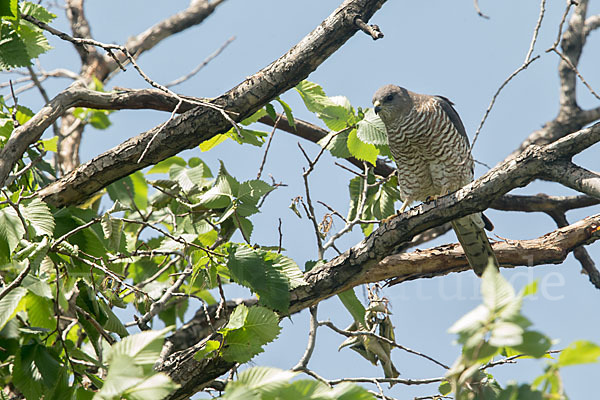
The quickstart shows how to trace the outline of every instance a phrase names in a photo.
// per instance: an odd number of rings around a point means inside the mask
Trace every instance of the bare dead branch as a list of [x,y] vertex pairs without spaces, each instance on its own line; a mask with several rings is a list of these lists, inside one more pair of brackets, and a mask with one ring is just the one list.
[[310,321],[308,341],[306,349],[303,355],[297,364],[297,365],[290,369],[293,371],[298,371],[307,369],[308,363],[313,353],[316,343],[316,339],[317,329],[319,324],[317,320],[317,305],[310,307]]
[[[517,75],[522,71],[528,68],[528,66],[540,57],[539,55],[535,57],[531,58],[538,36],[545,12],[545,6],[546,0],[541,0],[540,7],[540,12],[532,36],[531,42],[523,64],[519,67],[502,83],[493,96],[475,133],[471,145],[471,149],[473,149],[483,126],[493,107],[498,96],[505,86]],[[479,10],[477,1],[475,0],[476,9]]]
[[[188,8],[173,15],[161,21],[139,34],[133,36],[128,39],[124,46],[137,58],[145,52],[153,48],[163,40],[175,34],[183,31],[202,22],[215,11],[215,9],[225,0],[198,0],[196,1],[191,1]],[[116,61],[108,57],[104,57],[107,65],[105,75],[98,78],[101,80],[105,80],[111,72],[118,69],[118,65]],[[119,57],[120,61],[124,63],[125,59]]]
[[[585,25],[588,0],[581,0],[577,2],[568,1],[558,28],[557,37],[553,45],[548,51],[555,51],[561,58],[558,70],[559,71],[560,85],[559,111],[557,116],[552,120],[545,123],[542,129],[532,132],[506,159],[512,158],[532,144],[547,144],[579,129],[588,124],[597,120],[599,116],[598,110],[582,111],[576,100],[576,85],[577,75],[576,71],[587,36],[585,32]],[[575,9],[564,34],[562,29],[571,8],[576,5]],[[558,51],[559,43],[563,52]]]
[[219,49],[212,53],[196,67],[191,71],[187,74],[170,82],[164,85],[168,88],[175,86],[184,82],[191,78],[195,75],[211,61],[215,58],[222,53],[222,52],[229,44],[235,40],[235,36],[231,36],[227,41],[223,43]]
[[584,33],[586,37],[594,30],[599,28],[600,26],[600,15],[594,15],[589,17],[588,17],[585,22]]
[[415,355],[426,359],[438,365],[445,369],[450,369],[450,367],[442,363],[427,355],[409,348],[405,346],[399,344],[394,341],[370,331],[350,331],[341,329],[335,326],[332,322],[328,321],[319,321],[318,324],[320,326],[325,326],[342,335],[346,337],[352,337],[369,336],[386,343],[394,347]]
[[356,17],[355,19],[355,23],[359,28],[362,31],[373,38],[373,40],[376,40],[384,37],[384,35],[380,30],[379,26],[377,25],[369,25],[364,22],[360,17]]
[[[43,197],[49,202],[60,207],[69,204],[76,204],[110,183],[137,170],[160,161],[185,149],[190,148],[228,129],[229,123],[218,111],[204,107],[200,107],[174,118],[163,130],[149,149],[143,161],[137,164],[138,157],[158,128],[155,128],[129,140],[79,167],[56,182],[43,189]],[[235,115],[238,121],[255,111],[273,98],[294,86],[311,72],[353,35],[358,29],[354,23],[354,19],[358,14],[366,22],[386,0],[347,0],[316,29],[284,55],[274,62],[215,100],[210,104],[222,108]],[[6,160],[0,162],[0,178],[4,178],[2,164],[6,165]]]
[[478,0],[474,0],[474,6],[475,10],[479,16],[485,19],[489,19],[490,17],[484,14],[481,10],[479,6],[479,4]]

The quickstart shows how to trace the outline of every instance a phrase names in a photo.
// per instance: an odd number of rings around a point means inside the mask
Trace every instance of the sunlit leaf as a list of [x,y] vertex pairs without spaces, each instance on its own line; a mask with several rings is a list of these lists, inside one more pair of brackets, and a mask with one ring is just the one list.
[[566,366],[598,362],[600,357],[600,346],[597,345],[589,341],[581,340],[572,343],[565,349],[561,353],[559,357],[558,365],[562,367]]

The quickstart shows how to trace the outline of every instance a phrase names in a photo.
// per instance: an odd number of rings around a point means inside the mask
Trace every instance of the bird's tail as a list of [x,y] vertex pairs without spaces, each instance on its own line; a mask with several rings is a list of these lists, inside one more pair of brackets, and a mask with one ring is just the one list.
[[485,225],[481,213],[477,213],[457,219],[452,221],[452,226],[463,249],[470,265],[477,275],[481,276],[486,267],[491,263],[497,268],[499,268],[499,264],[484,230]]

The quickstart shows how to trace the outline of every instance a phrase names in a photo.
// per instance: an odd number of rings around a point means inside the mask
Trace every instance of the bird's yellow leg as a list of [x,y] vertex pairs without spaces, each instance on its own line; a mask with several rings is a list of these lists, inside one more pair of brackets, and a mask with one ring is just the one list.
[[410,200],[405,200],[399,211],[395,214],[386,218],[385,218],[380,222],[384,223],[388,222],[388,221],[397,216],[403,213],[407,207],[411,202]]
[[410,203],[410,200],[406,199],[408,200],[405,200],[403,204],[397,214],[400,214],[404,212],[407,207]]

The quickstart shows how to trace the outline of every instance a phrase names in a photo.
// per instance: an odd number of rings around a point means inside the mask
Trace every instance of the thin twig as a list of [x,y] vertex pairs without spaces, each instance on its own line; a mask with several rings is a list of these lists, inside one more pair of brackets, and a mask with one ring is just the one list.
[[75,310],[83,316],[89,323],[93,325],[98,332],[106,339],[108,343],[112,345],[112,344],[116,343],[116,340],[96,321],[94,317],[89,314],[89,313],[78,306],[74,305]]
[[554,52],[574,71],[576,75],[589,91],[594,96],[600,101],[600,96],[591,86],[585,79],[579,71],[577,67],[561,52],[555,47],[550,48],[546,52]]
[[257,175],[257,179],[260,179],[264,166],[266,162],[268,152],[275,132],[283,114],[280,114],[277,119],[269,136],[266,147],[264,153]]
[[486,121],[500,93],[507,84],[517,75],[522,71],[528,68],[529,65],[541,57],[538,55],[532,58],[531,58],[538,36],[545,12],[545,6],[546,0],[541,0],[540,7],[540,13],[534,29],[531,42],[523,64],[518,68],[507,78],[505,80],[497,90],[492,98],[476,131],[471,144],[471,150],[472,150],[477,140],[482,128]]
[[318,324],[320,326],[325,326],[342,335],[349,337],[368,336],[373,337],[386,343],[392,346],[426,359],[446,369],[450,369],[450,367],[440,362],[429,356],[404,346],[400,345],[394,341],[370,331],[350,331],[341,329],[336,327],[332,322],[328,321],[319,321]]
[[188,80],[195,75],[211,61],[219,55],[230,43],[236,39],[236,37],[232,35],[226,42],[222,44],[220,48],[215,51],[211,54],[203,61],[189,73],[166,84],[165,83],[165,87],[169,88],[176,85],[180,84]]
[[[514,360],[522,357],[526,357],[529,355],[523,354],[519,354],[517,355],[512,356],[499,360],[495,361],[491,361],[480,367],[480,370],[484,370],[493,367],[509,363],[514,363],[515,361]],[[551,350],[544,353],[547,354],[556,354],[562,352],[562,350]]]
[[61,343],[63,349],[65,353],[65,356],[71,366],[72,371],[74,375],[74,379],[79,382],[80,380],[80,374],[73,363],[69,355],[69,351],[63,338],[63,332],[61,326],[61,314],[60,305],[58,299],[60,299],[60,284],[59,280],[60,276],[58,264],[54,262],[54,266],[56,275],[56,288],[55,293],[56,295],[54,303],[53,301],[54,310],[56,318],[56,330],[58,334],[58,338]]
[[375,382],[384,383],[396,384],[413,385],[420,385],[437,383],[442,382],[447,380],[443,377],[424,379],[412,379],[390,378],[372,378],[361,377],[357,378],[345,378],[326,381],[332,385],[336,385],[344,382],[359,383],[370,383],[375,384]]
[[313,353],[316,343],[316,337],[318,325],[317,314],[317,305],[310,307],[310,321],[308,341],[307,346],[303,355],[296,365],[290,370],[295,371],[303,371],[307,369],[308,363]]
[[219,304],[215,313],[215,318],[217,321],[220,317],[221,312],[225,311],[226,313],[227,303],[225,295],[223,288],[221,279],[219,274],[217,274],[216,278],[218,285],[218,289],[220,296],[220,300]]
[[19,274],[10,284],[3,288],[2,292],[0,292],[0,300],[1,300],[11,291],[15,288],[20,285],[31,269],[31,262],[26,264],[28,265],[19,273]]
[[478,0],[474,0],[474,7],[476,11],[479,16],[485,19],[490,19],[490,17],[484,14],[481,10],[479,6]]
[[278,220],[279,221],[278,228],[279,240],[277,253],[281,253],[282,249],[282,240],[283,236],[282,231],[282,221],[280,217]]
[[13,122],[13,126],[15,129],[19,127],[19,123],[16,117],[16,115],[18,108],[18,99],[15,94],[12,82],[12,80],[9,80],[10,89],[11,93],[14,103],[13,109],[11,113],[11,118]]
[[193,268],[189,265],[179,276],[177,280],[173,284],[167,288],[162,296],[157,300],[153,301],[149,311],[136,321],[138,327],[142,330],[147,330],[151,329],[146,325],[153,317],[165,309],[168,303],[171,299],[173,297],[173,293],[177,291],[188,277],[193,273]]
[[[34,17],[23,13],[22,18],[62,39],[78,45],[90,45],[102,48],[112,57],[122,70],[126,71],[123,65],[114,54],[113,50],[118,50],[122,52],[142,78],[152,86],[172,96],[182,103],[184,101],[181,97],[166,87],[152,80],[141,68],[137,63],[134,57],[125,46],[112,44],[107,44],[90,39],[79,38],[75,38],[50,26]],[[200,106],[204,106],[218,111],[236,130],[241,137],[241,133],[237,124],[222,107],[216,105],[211,103],[190,99],[186,100]],[[174,117],[174,112],[169,119],[161,127],[155,135],[157,135],[168,122]],[[144,149],[144,154],[147,152]]]
[[373,40],[376,40],[384,37],[384,35],[381,31],[378,25],[369,25],[364,22],[361,18],[355,18],[354,22],[358,28],[364,32],[368,35],[371,36]]

